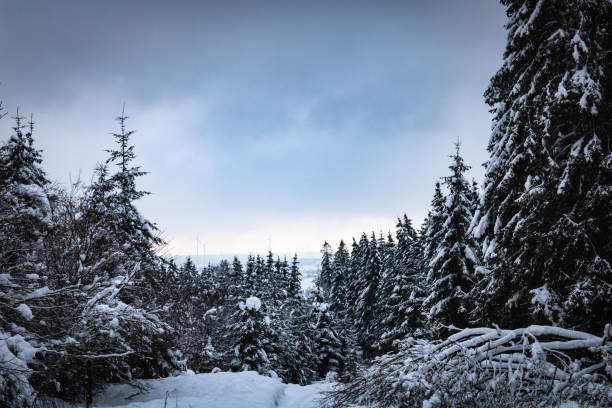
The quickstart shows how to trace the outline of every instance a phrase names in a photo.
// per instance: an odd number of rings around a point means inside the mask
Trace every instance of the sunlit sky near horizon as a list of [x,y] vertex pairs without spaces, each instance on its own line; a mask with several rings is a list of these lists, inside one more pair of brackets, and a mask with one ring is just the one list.
[[[473,167],[469,176],[481,180],[490,130],[490,115],[482,95],[492,75],[500,67],[505,41],[503,8],[492,0],[438,1],[284,1],[210,1],[110,1],[106,2],[4,0],[0,9],[0,36],[3,40],[3,60],[0,66],[0,99],[12,114],[18,105],[22,113],[34,112],[36,145],[43,150],[44,166],[52,180],[67,184],[79,176],[87,182],[96,163],[104,160],[113,140],[109,133],[117,128],[114,120],[125,101],[139,165],[151,173],[141,179],[140,187],[154,193],[137,204],[145,216],[159,225],[168,243],[167,253],[194,254],[197,236],[208,253],[227,254],[268,251],[311,253],[319,250],[325,239],[336,247],[341,237],[348,241],[363,232],[394,230],[396,217],[406,212],[418,225],[426,215],[436,179],[447,174],[448,156],[459,138],[465,160]],[[12,124],[8,116],[0,122],[0,141],[8,137]]]

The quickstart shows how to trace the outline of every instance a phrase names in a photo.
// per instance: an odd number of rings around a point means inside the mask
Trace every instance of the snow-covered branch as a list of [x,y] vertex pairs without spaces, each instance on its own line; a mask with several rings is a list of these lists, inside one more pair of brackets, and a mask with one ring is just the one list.
[[349,383],[341,386],[329,395],[328,401],[334,406],[344,406],[353,403],[384,407],[393,405],[420,406],[425,400],[432,404],[470,406],[488,405],[515,407],[533,404],[553,404],[568,400],[604,406],[612,400],[612,345],[608,340],[611,334],[611,327],[608,323],[601,337],[583,332],[548,326],[533,326],[511,330],[504,330],[497,328],[472,328],[461,330],[441,342],[409,339],[405,342],[405,348],[396,353],[383,356],[362,371]]

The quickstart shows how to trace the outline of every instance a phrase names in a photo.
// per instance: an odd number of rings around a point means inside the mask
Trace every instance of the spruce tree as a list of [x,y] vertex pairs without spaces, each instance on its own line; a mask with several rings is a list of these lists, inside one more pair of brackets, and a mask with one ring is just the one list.
[[445,198],[442,192],[440,182],[435,183],[434,195],[431,202],[431,208],[428,214],[426,222],[424,225],[424,232],[422,241],[423,247],[423,260],[427,269],[430,262],[433,258],[443,235],[443,226],[445,214]]
[[321,251],[322,254],[321,267],[319,275],[317,278],[317,284],[319,287],[321,292],[321,296],[325,299],[329,299],[329,293],[331,285],[333,278],[332,261],[331,246],[325,241],[323,247]]
[[367,244],[364,255],[364,262],[357,281],[358,295],[355,307],[356,313],[356,323],[358,327],[358,335],[360,344],[366,358],[372,357],[374,350],[375,344],[378,340],[376,336],[378,328],[376,324],[375,314],[376,298],[380,278],[382,263],[381,255],[373,232],[370,241],[364,240]]
[[298,297],[301,292],[301,274],[299,268],[299,262],[298,258],[297,253],[293,256],[290,272],[288,290],[288,294],[289,298],[294,298]]
[[470,187],[463,174],[470,168],[464,163],[459,150],[459,143],[457,143],[455,154],[450,156],[453,160],[450,167],[451,175],[443,179],[449,191],[444,210],[443,236],[430,263],[430,271],[427,278],[429,294],[425,300],[424,305],[430,318],[437,326],[446,325],[454,325],[458,327],[465,327],[468,323],[468,315],[471,309],[469,295],[473,285],[474,271],[477,262],[474,251],[474,243],[468,230],[472,216],[471,212]]
[[242,298],[244,293],[244,274],[243,270],[242,265],[239,259],[235,256],[232,262],[232,266],[229,273],[230,275],[228,281],[229,281],[228,290],[228,304],[236,304],[239,298]]
[[[41,152],[33,147],[32,127],[27,132],[22,119],[17,111],[13,133],[0,148],[0,350],[0,405],[16,407],[29,406],[33,403],[36,393],[31,384],[30,376],[34,355],[26,355],[21,351],[27,348],[53,348],[52,341],[59,341],[57,331],[40,324],[54,314],[53,303],[44,294],[49,291],[48,284],[51,277],[43,262],[46,245],[46,238],[53,227],[51,203],[47,188],[49,183],[41,166],[42,159]],[[51,325],[56,322],[49,319]]]
[[346,245],[342,239],[337,250],[334,254],[332,264],[332,279],[330,283],[330,307],[333,312],[339,314],[343,317],[345,316],[345,308],[347,295],[349,274],[349,267],[350,257]]
[[399,268],[397,268],[395,262],[396,254],[396,250],[395,242],[391,234],[389,233],[386,241],[379,240],[378,246],[381,258],[380,280],[377,291],[376,308],[375,312],[378,330],[377,337],[380,337],[386,330],[385,321],[389,314],[390,307],[390,299],[394,289],[399,272]]
[[494,115],[493,130],[488,147],[490,158],[487,163],[482,205],[476,217],[474,232],[481,242],[486,263],[490,271],[483,285],[484,323],[494,322],[509,327],[524,326],[530,323],[541,323],[600,332],[612,313],[612,214],[610,210],[612,177],[610,119],[612,115],[612,66],[609,56],[612,19],[612,4],[608,1],[576,1],[570,5],[567,1],[503,0],[508,18],[508,36],[503,65],[493,77],[485,95]]
[[352,249],[350,259],[350,270],[347,288],[347,295],[346,299],[345,310],[348,310],[351,318],[351,326],[357,326],[357,322],[359,317],[359,311],[355,306],[357,303],[362,289],[361,285],[362,281],[361,279],[367,258],[369,242],[366,234],[363,232],[358,243],[353,237]]
[[394,254],[392,276],[390,284],[391,289],[385,301],[385,306],[382,310],[383,318],[381,323],[383,331],[381,342],[385,351],[393,346],[394,341],[403,339],[405,336],[413,334],[418,336],[422,336],[425,323],[425,319],[422,313],[421,307],[424,297],[424,286],[423,282],[425,277],[422,271],[420,244],[417,235],[412,226],[411,220],[405,214],[403,219],[398,219],[397,230],[397,246]]
[[263,313],[261,300],[256,297],[252,296],[238,304],[234,319],[235,322],[231,329],[236,340],[234,347],[234,357],[232,364],[234,369],[240,371],[251,370],[256,371],[261,374],[268,374],[271,367],[271,363],[268,354],[271,347],[270,336],[271,338],[271,331]]
[[333,315],[329,310],[329,305],[324,302],[315,302],[313,305],[313,315],[312,319],[313,323],[314,347],[316,355],[316,360],[318,364],[317,371],[319,378],[323,378],[329,373],[342,374],[344,367],[344,356],[343,343],[340,339],[337,328],[337,323],[333,317]]

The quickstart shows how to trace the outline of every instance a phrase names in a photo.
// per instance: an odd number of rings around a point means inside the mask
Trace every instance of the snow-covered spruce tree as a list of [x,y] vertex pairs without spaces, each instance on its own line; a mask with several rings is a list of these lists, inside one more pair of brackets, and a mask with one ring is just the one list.
[[27,132],[23,126],[23,118],[17,113],[14,133],[0,148],[0,406],[22,407],[32,404],[36,393],[28,381],[33,369],[28,364],[33,362],[36,352],[47,346],[52,337],[46,338],[47,330],[44,319],[39,313],[52,305],[47,285],[48,275],[43,263],[46,236],[52,227],[50,199],[47,191],[48,181],[40,164],[42,160],[40,151],[33,148],[32,127]]
[[431,208],[428,213],[426,221],[423,227],[424,231],[421,242],[423,247],[422,250],[424,266],[428,269],[430,262],[436,254],[436,251],[443,235],[443,224],[445,220],[445,198],[442,192],[440,182],[435,183],[434,195],[431,202]]
[[178,270],[178,274],[171,291],[171,297],[166,304],[164,316],[169,323],[173,327],[176,346],[182,351],[189,368],[197,372],[204,371],[209,359],[204,352],[209,334],[207,325],[204,316],[208,308],[208,289],[205,280],[190,257],[187,257],[186,261]]
[[291,295],[289,293],[289,289],[291,278],[291,271],[289,263],[286,256],[284,256],[282,261],[280,261],[280,275],[281,279],[280,286],[285,298],[287,298]]
[[[165,276],[160,273],[167,270],[154,251],[154,245],[161,241],[152,235],[150,223],[141,216],[130,201],[140,196],[139,192],[129,191],[135,188],[135,178],[140,172],[128,166],[134,152],[126,137],[118,138],[119,150],[125,153],[120,160],[118,175],[109,176],[108,168],[102,164],[96,171],[96,179],[75,204],[68,202],[57,209],[48,257],[47,266],[54,277],[54,291],[60,284],[71,285],[70,296],[64,296],[56,309],[62,312],[53,320],[55,329],[69,339],[56,344],[60,352],[47,351],[37,356],[46,370],[36,376],[37,387],[46,395],[57,396],[74,401],[86,399],[91,402],[93,391],[107,383],[168,375],[180,367],[170,337],[172,330],[153,310],[168,293],[155,288],[167,288]],[[122,135],[127,135],[122,125]]]
[[296,252],[293,257],[292,261],[289,274],[288,288],[287,292],[289,299],[298,297],[301,291],[301,274],[299,268],[299,262],[298,257]]
[[[383,323],[388,314],[390,308],[389,301],[394,289],[396,278],[396,273],[397,269],[395,265],[396,251],[395,242],[393,236],[389,233],[386,241],[382,238],[382,234],[378,241],[378,246],[381,260],[381,264],[378,289],[377,288],[375,315],[377,331],[376,336],[379,339],[386,330]],[[380,346],[380,340],[377,340],[377,345]]]
[[263,259],[260,255],[256,255],[254,260],[253,279],[254,291],[253,293],[262,299],[267,298],[268,294],[268,278],[266,272],[265,263]]
[[285,302],[281,310],[281,318],[278,324],[279,328],[278,345],[280,352],[276,371],[285,381],[305,385],[317,380],[318,355],[315,350],[315,334],[311,311],[313,307],[310,300],[306,299],[298,292],[295,296],[289,297]]
[[316,360],[318,363],[317,371],[319,378],[324,378],[330,373],[335,373],[335,375],[342,375],[344,368],[344,363],[345,359],[342,340],[341,340],[337,329],[338,325],[329,309],[329,305],[324,302],[314,302],[312,310],[313,314],[311,320],[313,325],[314,343],[314,351],[317,357]]
[[232,262],[232,267],[230,271],[227,300],[228,298],[228,304],[237,304],[239,298],[243,298],[244,290],[244,274],[242,265],[239,259],[235,256]]
[[255,272],[255,259],[252,254],[248,255],[245,271],[245,286],[244,286],[246,293],[255,293],[255,283],[256,279]]
[[378,340],[377,336],[378,330],[376,317],[375,315],[376,299],[380,278],[382,263],[380,251],[374,233],[372,233],[372,237],[367,243],[364,259],[365,263],[361,272],[357,278],[356,286],[358,289],[357,303],[355,304],[356,318],[356,324],[358,328],[358,340],[363,350],[364,357],[369,358],[373,356],[375,352],[374,347]]
[[345,308],[347,293],[348,273],[350,258],[346,245],[343,240],[341,240],[337,250],[334,254],[332,264],[332,279],[330,283],[330,307],[333,312],[340,315],[340,319],[345,316]]
[[271,368],[271,363],[268,355],[271,345],[270,339],[271,335],[268,320],[264,315],[262,308],[262,302],[258,297],[252,296],[247,298],[244,302],[239,302],[234,319],[234,323],[231,329],[236,340],[234,347],[234,357],[232,364],[234,369],[240,371],[251,370],[256,371],[261,374],[268,374]]
[[612,177],[611,129],[612,107],[612,64],[610,58],[610,33],[612,29],[612,2],[604,0],[581,0],[573,2],[562,0],[502,0],[506,7],[508,39],[502,66],[492,79],[485,96],[494,113],[493,130],[488,147],[490,158],[487,163],[482,203],[476,217],[474,232],[481,242],[486,263],[490,269],[489,278],[483,285],[484,323],[492,322],[508,327],[524,326],[530,323],[547,323],[599,333],[612,314],[612,214],[610,210]]
[[409,335],[422,336],[425,325],[425,317],[422,312],[422,305],[425,294],[424,286],[425,276],[422,270],[420,243],[410,220],[405,214],[403,219],[398,219],[397,230],[397,243],[393,265],[393,283],[391,292],[386,301],[386,306],[383,310],[384,316],[381,324],[383,329],[381,343],[385,351],[390,349],[396,340],[400,340]]
[[116,148],[108,150],[109,156],[107,164],[114,163],[118,169],[109,179],[113,186],[113,192],[108,196],[111,214],[116,220],[117,233],[123,243],[126,257],[136,257],[143,265],[143,277],[147,280],[147,284],[154,288],[158,283],[156,273],[159,267],[159,259],[154,250],[164,243],[157,233],[157,227],[141,215],[135,206],[134,202],[151,193],[139,190],[135,187],[137,178],[148,174],[132,164],[135,158],[134,146],[130,144],[130,138],[135,131],[126,129],[126,122],[128,118],[123,111],[121,115],[116,119],[120,126],[119,132],[112,134],[116,142]]
[[430,268],[427,278],[428,289],[429,293],[424,302],[424,307],[436,330],[439,330],[441,325],[454,325],[458,327],[465,327],[468,323],[468,314],[470,310],[470,300],[468,294],[472,288],[476,259],[473,248],[474,244],[473,239],[468,231],[472,215],[470,211],[470,187],[463,174],[470,168],[464,163],[459,150],[459,143],[457,143],[455,154],[451,155],[452,163],[449,167],[451,171],[451,175],[443,179],[449,191],[444,209],[443,235],[433,258],[430,262]]
[[319,287],[321,295],[325,299],[329,299],[331,283],[334,277],[332,267],[332,255],[331,246],[325,241],[323,247],[321,251],[322,255],[321,266],[320,272],[317,278],[317,286]]
[[350,260],[349,277],[347,287],[347,294],[345,308],[350,314],[351,326],[356,327],[359,313],[355,306],[361,293],[360,280],[363,272],[367,257],[369,242],[366,234],[363,232],[358,243],[353,237],[352,250],[350,256]]

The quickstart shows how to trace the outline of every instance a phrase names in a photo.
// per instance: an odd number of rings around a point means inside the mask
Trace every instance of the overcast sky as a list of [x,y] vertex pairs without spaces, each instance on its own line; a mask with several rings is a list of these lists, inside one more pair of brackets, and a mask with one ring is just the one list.
[[[318,251],[325,240],[336,246],[341,238],[348,240],[364,231],[394,230],[395,217],[405,212],[419,224],[426,214],[436,179],[447,174],[454,140],[460,139],[466,161],[474,167],[469,175],[481,180],[490,130],[490,115],[481,95],[500,64],[505,43],[503,8],[494,0],[432,1],[243,1],[162,1],[26,1],[0,0],[0,37],[2,44],[0,98],[12,113],[18,105],[23,113],[34,112],[36,145],[44,150],[44,165],[52,179],[66,184],[79,175],[88,181],[96,162],[104,160],[113,141],[109,133],[117,128],[114,120],[125,101],[139,164],[151,173],[141,179],[140,186],[154,193],[139,203],[140,210],[163,230],[170,254],[196,253],[196,237],[206,244],[207,253],[241,253],[266,251],[270,242],[273,252]],[[12,122],[6,117],[0,123],[0,139],[7,139]]]

